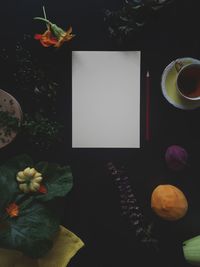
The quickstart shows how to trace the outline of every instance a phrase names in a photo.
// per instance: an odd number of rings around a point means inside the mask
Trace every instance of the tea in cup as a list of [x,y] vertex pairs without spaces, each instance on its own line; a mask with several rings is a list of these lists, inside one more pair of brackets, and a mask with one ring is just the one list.
[[184,64],[180,61],[177,61],[175,64],[176,69],[178,73],[177,75],[176,84],[177,89],[182,96],[187,99],[192,100],[200,100],[200,63],[193,63],[186,65],[182,65]]

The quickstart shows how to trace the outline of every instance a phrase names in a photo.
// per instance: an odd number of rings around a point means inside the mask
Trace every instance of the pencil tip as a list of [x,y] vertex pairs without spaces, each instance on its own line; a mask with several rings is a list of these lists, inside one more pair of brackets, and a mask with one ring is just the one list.
[[150,77],[149,71],[147,71],[146,76],[146,77]]

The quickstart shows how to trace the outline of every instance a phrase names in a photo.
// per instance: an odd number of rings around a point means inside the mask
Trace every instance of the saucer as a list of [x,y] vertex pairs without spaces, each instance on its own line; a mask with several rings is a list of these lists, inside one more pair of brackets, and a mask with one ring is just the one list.
[[187,57],[188,58],[180,58],[173,61],[165,68],[162,75],[161,84],[162,92],[167,101],[171,104],[177,108],[185,110],[192,110],[197,108],[200,107],[200,100],[197,101],[186,99],[180,94],[176,88],[177,71],[176,71],[175,67],[175,63],[177,60],[182,62],[184,66],[185,65],[188,65],[192,63],[200,63],[200,61],[196,59]]
[[[14,97],[8,93],[1,89],[0,90],[0,111],[7,112],[12,116],[18,119],[19,120],[19,124],[22,120],[22,111],[20,105]],[[4,130],[0,128],[0,148],[2,148],[4,147],[13,141],[17,134],[17,132],[13,131],[8,135],[4,132]]]

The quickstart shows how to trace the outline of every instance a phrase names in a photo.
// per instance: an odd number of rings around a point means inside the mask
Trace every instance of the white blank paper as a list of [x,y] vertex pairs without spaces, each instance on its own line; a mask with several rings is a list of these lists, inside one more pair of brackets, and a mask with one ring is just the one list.
[[140,148],[140,51],[119,51],[108,52],[100,51],[73,51],[72,54],[72,148]]

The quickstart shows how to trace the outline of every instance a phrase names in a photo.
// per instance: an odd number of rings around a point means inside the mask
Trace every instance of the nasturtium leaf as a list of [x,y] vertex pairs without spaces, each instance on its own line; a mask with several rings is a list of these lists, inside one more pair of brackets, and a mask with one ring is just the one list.
[[2,216],[5,211],[6,206],[15,199],[18,194],[18,186],[15,177],[15,173],[13,169],[9,169],[3,166],[1,166],[0,169],[0,217]]
[[34,165],[31,159],[28,155],[23,154],[15,157],[9,160],[0,166],[0,213],[0,217],[5,211],[6,206],[11,202],[16,200],[15,199],[20,192],[18,188],[18,184],[16,180],[16,176],[19,171],[24,170],[26,167]]
[[37,195],[36,198],[43,201],[47,201],[52,199],[56,197],[60,197],[64,196],[71,190],[73,183],[73,179],[71,170],[69,166],[61,167],[57,164],[50,164],[46,162],[39,162],[35,167],[38,171],[42,173],[43,180],[42,182],[46,188],[47,192],[43,194],[42,193]]
[[28,198],[27,206],[26,203],[20,207],[19,216],[17,217],[7,219],[8,227],[1,229],[0,227],[0,246],[4,248],[15,249],[21,251],[25,254],[33,258],[38,258],[44,256],[51,248],[53,244],[53,240],[55,236],[59,229],[59,222],[50,212],[46,207],[36,202],[30,202]]

